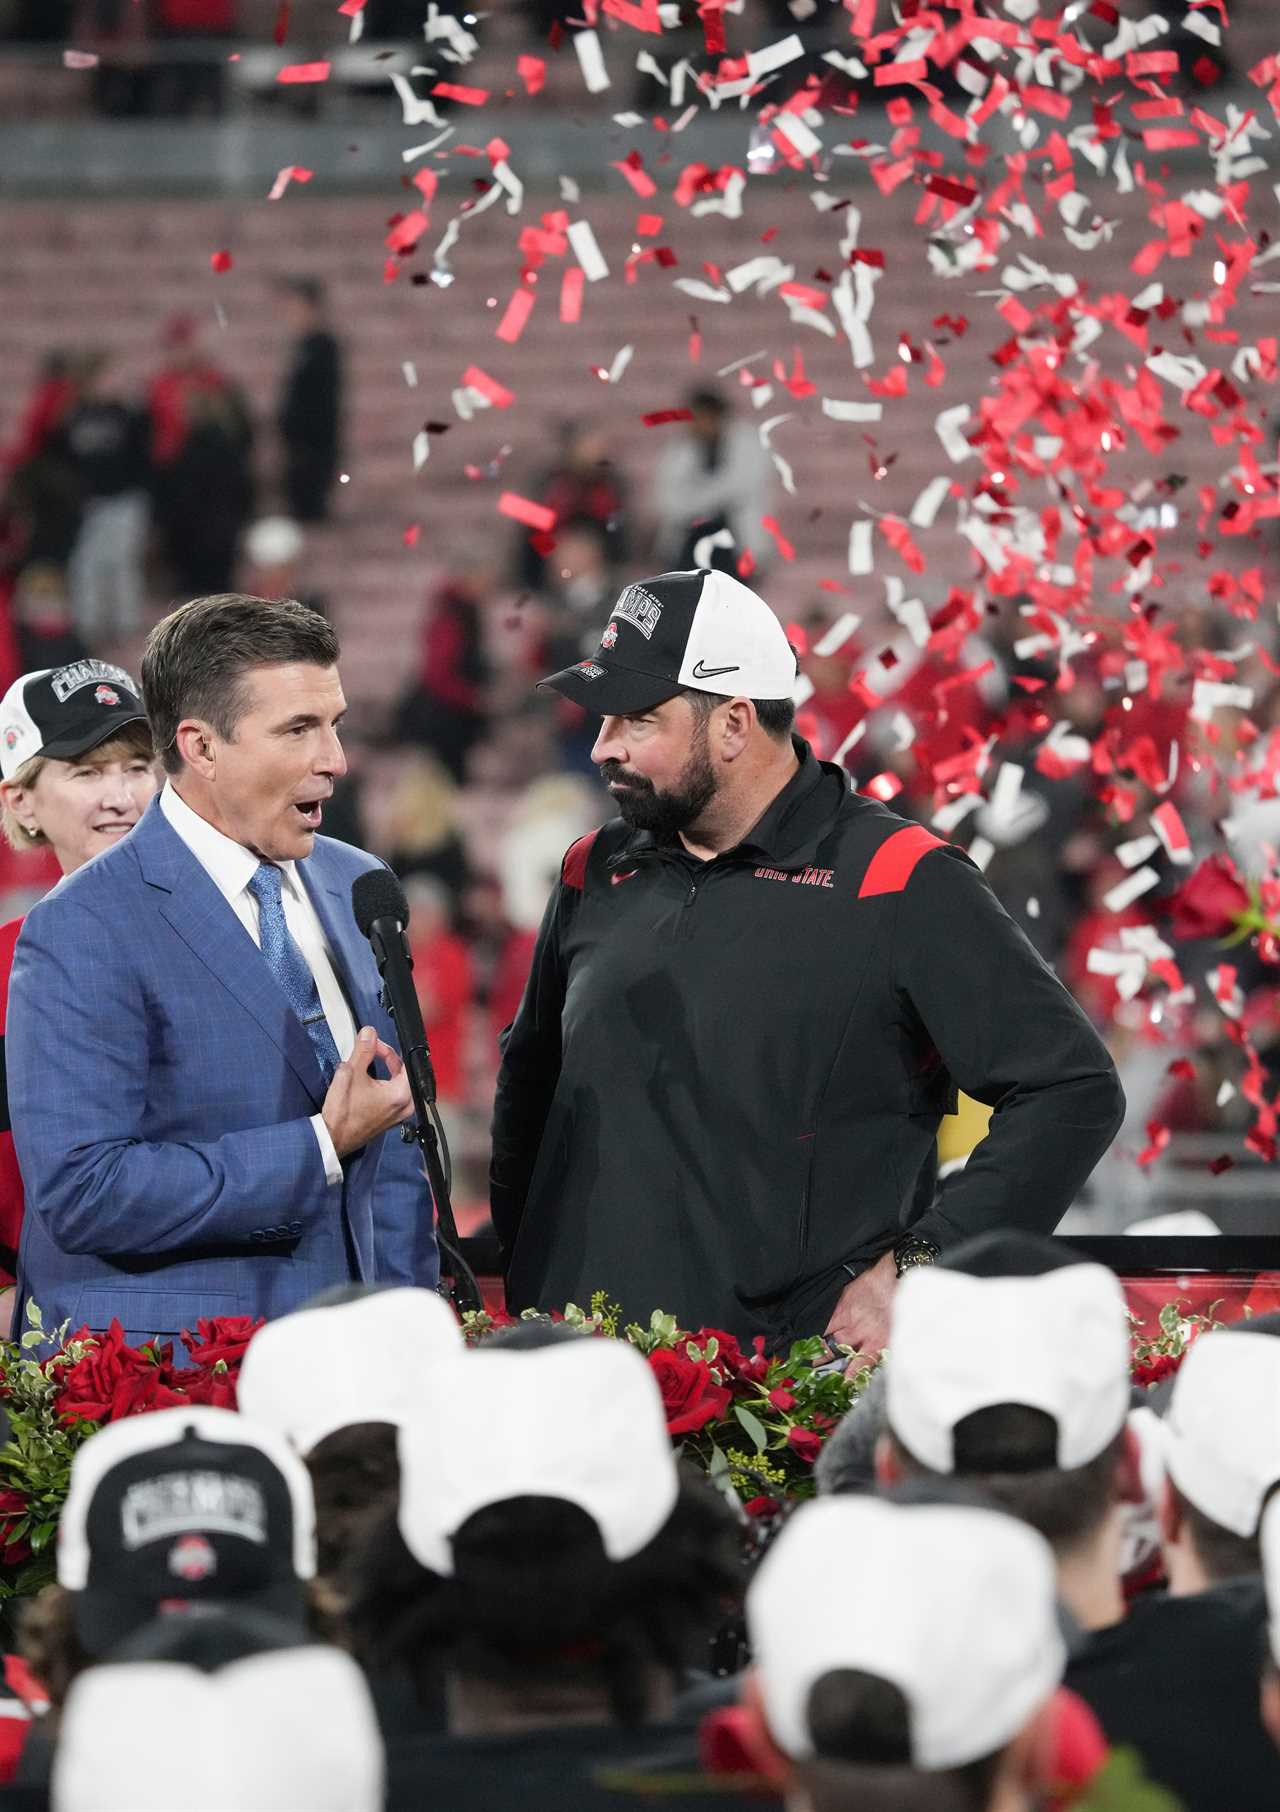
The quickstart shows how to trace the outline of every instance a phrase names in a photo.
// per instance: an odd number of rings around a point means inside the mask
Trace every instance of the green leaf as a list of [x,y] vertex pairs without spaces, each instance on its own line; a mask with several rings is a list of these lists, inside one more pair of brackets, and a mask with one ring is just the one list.
[[28,1299],[26,1305],[26,1319],[32,1327],[38,1329],[43,1329],[42,1316],[38,1305],[33,1299]]
[[735,1417],[754,1445],[757,1453],[763,1453],[768,1445],[768,1436],[766,1428],[760,1420],[742,1404],[738,1403],[734,1407]]

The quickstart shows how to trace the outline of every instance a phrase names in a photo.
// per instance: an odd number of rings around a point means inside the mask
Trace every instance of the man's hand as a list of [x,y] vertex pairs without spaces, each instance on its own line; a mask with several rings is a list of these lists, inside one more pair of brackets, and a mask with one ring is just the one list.
[[877,1357],[887,1344],[892,1300],[897,1281],[895,1260],[892,1251],[885,1253],[876,1263],[845,1287],[835,1305],[826,1331],[833,1340],[853,1348],[868,1362]]
[[[343,1157],[412,1116],[413,1104],[408,1080],[399,1053],[379,1039],[373,1027],[361,1028],[350,1058],[338,1065],[322,1106],[322,1116],[339,1157]],[[370,1076],[367,1069],[378,1058],[385,1063],[390,1079],[383,1081]]]

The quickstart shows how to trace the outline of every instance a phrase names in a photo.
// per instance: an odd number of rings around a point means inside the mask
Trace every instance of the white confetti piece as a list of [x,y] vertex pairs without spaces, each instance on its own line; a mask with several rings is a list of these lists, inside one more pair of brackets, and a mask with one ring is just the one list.
[[836,653],[854,634],[861,620],[860,616],[851,612],[845,612],[840,616],[814,645],[813,652],[817,657],[828,657]]
[[909,522],[916,527],[927,528],[933,525],[939,509],[950,492],[952,480],[945,475],[940,475],[929,482],[918,495],[909,514]]
[[801,708],[813,694],[815,687],[807,675],[799,674],[792,695],[792,702],[797,709]]
[[611,86],[598,35],[594,30],[581,30],[574,33],[574,46],[588,93],[599,93]]
[[788,281],[795,275],[795,266],[784,263],[782,259],[769,255],[759,255],[727,270],[725,274],[725,282],[733,293],[740,294],[755,285],[757,295],[762,296],[783,282]]
[[803,42],[796,33],[747,55],[748,72],[752,82],[802,56],[804,52]]
[[917,732],[915,724],[905,712],[899,711],[894,713],[890,721],[890,732],[893,739],[891,746],[893,753],[900,754],[909,750],[915,740]]
[[1103,897],[1104,908],[1110,912],[1120,912],[1156,885],[1159,879],[1158,870],[1145,865],[1111,888]]
[[872,545],[873,525],[870,521],[860,520],[851,524],[848,548],[848,570],[855,576],[869,574],[873,569],[873,550]]
[[698,300],[714,303],[729,304],[733,298],[728,288],[717,288],[697,279],[678,278],[673,281],[674,287]]
[[402,161],[407,163],[427,154],[437,148],[449,138],[454,135],[455,128],[450,126],[446,128],[430,140],[402,151]]
[[703,536],[695,542],[693,554],[695,568],[710,568],[714,549],[729,549],[735,546],[734,534],[726,526],[721,529]]
[[1164,351],[1147,358],[1146,368],[1182,392],[1188,392],[1207,375],[1206,367],[1200,360],[1189,355],[1179,355]]
[[790,495],[795,495],[795,483],[791,464],[771,445],[771,437],[776,428],[794,418],[790,412],[772,417],[761,423],[757,431],[761,444],[770,455],[784,490]]
[[787,139],[799,156],[806,159],[818,156],[822,150],[822,142],[796,113],[784,113],[776,116],[772,128]]
[[437,129],[446,127],[447,123],[438,113],[430,98],[418,99],[408,78],[398,73],[393,73],[389,78],[401,100],[404,126],[415,126],[424,124]]
[[570,224],[567,230],[567,236],[572,250],[588,281],[595,282],[607,278],[609,274],[609,268],[600,250],[590,223],[583,218]]
[[995,847],[992,842],[983,836],[978,836],[973,839],[968,851],[969,857],[981,872],[985,872],[995,851]]
[[427,18],[423,26],[425,40],[429,43],[444,41],[452,54],[450,60],[460,64],[468,62],[473,58],[479,47],[477,38],[467,30],[461,21],[451,13],[441,14],[435,0],[431,0],[427,10]]
[[1227,1105],[1235,1096],[1237,1091],[1233,1083],[1225,1079],[1220,1085],[1215,1098],[1216,1105],[1221,1108]]
[[1126,869],[1133,869],[1146,862],[1161,846],[1159,837],[1153,834],[1130,840],[1118,846],[1115,852],[1118,859]]
[[1253,705],[1254,692],[1252,687],[1198,678],[1194,683],[1190,717],[1199,722],[1208,722],[1217,709],[1234,707],[1247,710]]
[[962,432],[963,425],[970,420],[971,410],[969,404],[959,404],[941,412],[935,419],[935,432],[949,458],[956,463],[977,456]]
[[430,449],[430,436],[424,428],[415,435],[412,448],[413,468],[415,474],[428,461]]
[[607,372],[607,382],[612,385],[619,382],[630,364],[634,351],[634,345],[629,343],[623,346],[615,356]]
[[881,421],[883,414],[883,404],[858,401],[849,401],[823,396],[821,400],[822,413],[831,419],[839,421],[865,423]]
[[409,388],[416,388],[418,383],[416,365],[411,361],[403,361],[401,367],[406,384]]
[[831,759],[837,765],[843,762],[844,757],[862,738],[866,731],[866,720],[864,719],[857,723],[845,738],[833,755]]
[[984,804],[982,796],[975,792],[970,792],[948,802],[934,813],[931,819],[932,826],[945,836],[949,836],[965,818]]

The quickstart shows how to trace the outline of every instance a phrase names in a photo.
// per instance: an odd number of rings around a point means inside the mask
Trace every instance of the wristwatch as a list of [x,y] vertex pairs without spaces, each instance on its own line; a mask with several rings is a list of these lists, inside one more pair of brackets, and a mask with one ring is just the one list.
[[928,1239],[908,1233],[894,1245],[892,1249],[897,1275],[901,1278],[909,1269],[934,1263],[940,1255],[940,1248]]

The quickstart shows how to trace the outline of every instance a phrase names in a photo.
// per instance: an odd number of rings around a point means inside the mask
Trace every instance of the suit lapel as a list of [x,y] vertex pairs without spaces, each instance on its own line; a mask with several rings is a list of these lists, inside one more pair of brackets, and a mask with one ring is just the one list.
[[159,910],[181,940],[274,1042],[319,1108],[327,1091],[311,1041],[254,941],[216,885],[161,812],[157,798],[132,836],[145,882],[164,891]]

